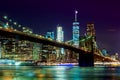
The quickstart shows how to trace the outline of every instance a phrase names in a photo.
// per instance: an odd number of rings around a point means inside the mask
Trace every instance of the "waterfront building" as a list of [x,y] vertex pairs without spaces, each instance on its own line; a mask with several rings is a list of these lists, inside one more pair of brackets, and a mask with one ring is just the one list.
[[102,48],[102,53],[104,56],[108,56],[107,50],[104,48],[103,50]]
[[[43,61],[47,61],[48,63],[56,60],[55,59],[56,54],[54,53],[54,49],[55,47],[48,45],[43,45],[42,48],[42,55],[41,60]],[[46,34],[46,38],[50,40],[54,40],[55,39],[54,36],[54,32],[52,31],[48,31]]]
[[117,53],[115,53],[115,56],[116,60],[119,60],[119,54]]
[[[57,28],[57,36],[56,41],[62,43],[64,42],[64,32],[62,26],[58,25]],[[60,61],[62,57],[63,54],[64,56],[65,50],[64,52],[64,48],[55,48],[57,49],[56,52],[56,57],[58,61]]]
[[32,53],[33,51],[31,59],[35,61],[36,61],[40,60],[41,56],[40,58],[42,45],[39,43],[33,43],[33,48]]
[[15,59],[20,60],[31,60],[33,57],[33,42],[28,41],[24,40],[20,40],[17,42],[16,49],[17,47],[16,54],[19,56]]
[[55,61],[56,54],[55,47],[54,47],[50,45],[45,44],[47,45],[42,45],[42,53],[40,53],[41,57],[40,55],[41,59],[40,57],[41,62],[51,62],[53,59]]

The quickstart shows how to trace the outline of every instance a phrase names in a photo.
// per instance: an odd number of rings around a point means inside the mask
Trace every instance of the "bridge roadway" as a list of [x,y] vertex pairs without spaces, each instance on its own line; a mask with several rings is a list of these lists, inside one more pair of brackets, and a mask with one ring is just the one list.
[[[31,34],[26,33],[19,31],[11,29],[8,29],[0,28],[0,36],[2,36],[14,38],[16,39],[17,38],[19,40],[26,40],[39,43],[50,45],[63,48],[71,50],[77,53],[89,53],[91,52],[87,52],[79,48],[77,48],[67,44],[54,41],[48,39],[38,36]],[[94,53],[94,57],[96,57],[100,59],[106,61],[110,61],[108,62],[112,61],[116,61],[117,60],[113,60],[113,59],[102,56],[96,53]]]

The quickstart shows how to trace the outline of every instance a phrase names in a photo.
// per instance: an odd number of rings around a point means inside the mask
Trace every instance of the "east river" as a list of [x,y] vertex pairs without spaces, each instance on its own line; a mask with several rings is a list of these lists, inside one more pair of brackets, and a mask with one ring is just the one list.
[[0,66],[0,80],[120,80],[120,67],[102,67],[104,66],[100,67],[101,66],[97,67],[86,67],[70,66],[41,66],[43,67],[37,66]]

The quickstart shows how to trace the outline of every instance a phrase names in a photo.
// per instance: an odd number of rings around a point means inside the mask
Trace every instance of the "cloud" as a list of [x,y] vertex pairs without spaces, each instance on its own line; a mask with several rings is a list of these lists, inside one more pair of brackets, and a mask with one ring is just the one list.
[[118,30],[115,29],[107,29],[107,31],[114,32]]

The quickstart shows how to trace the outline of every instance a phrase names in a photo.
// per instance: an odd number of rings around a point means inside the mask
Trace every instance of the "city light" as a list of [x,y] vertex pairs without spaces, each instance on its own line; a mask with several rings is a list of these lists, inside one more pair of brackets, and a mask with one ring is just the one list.
[[[73,37],[71,40],[64,42],[64,32],[63,27],[58,25],[56,31],[57,31],[56,38],[56,42],[55,39],[55,35],[53,31],[48,31],[45,36],[34,33],[33,34],[33,30],[28,27],[23,27],[15,21],[12,21],[12,19],[8,19],[7,15],[6,17],[5,15],[4,18],[6,22],[1,22],[1,25],[0,30],[4,33],[9,35],[10,33],[10,36],[15,37],[13,38],[6,37],[7,41],[5,41],[3,40],[5,44],[0,43],[1,44],[0,49],[1,53],[1,58],[9,58],[15,60],[14,65],[20,65],[25,62],[26,66],[27,65],[26,62],[32,64],[34,63],[36,65],[59,65],[72,65],[70,64],[78,65],[80,64],[79,57],[85,54],[85,55],[89,56],[87,57],[83,56],[83,57],[88,58],[90,57],[92,59],[89,55],[93,48],[93,53],[95,57],[95,62],[100,61],[117,61],[118,57],[118,55],[109,57],[102,54],[105,54],[105,51],[102,52],[98,47],[95,39],[96,35],[95,34],[94,24],[93,23],[89,23],[87,24],[86,35],[82,37],[79,31],[80,27],[79,28],[79,23],[77,20],[77,15],[78,11],[75,11],[76,17],[75,15],[75,20],[73,23]],[[13,65],[12,61],[7,65]],[[18,62],[20,61],[24,61],[24,62]],[[94,63],[93,61],[92,65]],[[85,64],[87,63],[82,63]],[[78,54],[79,52],[79,56]],[[96,58],[97,56],[97,60]],[[18,59],[19,61],[17,61]],[[83,59],[82,61],[84,61]],[[86,62],[89,62],[90,60],[89,61]],[[113,64],[115,64],[114,62]],[[24,40],[21,40],[22,39]],[[96,66],[96,63],[95,64]]]
[[4,19],[8,19],[8,17],[7,16],[3,16]]

